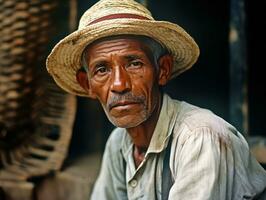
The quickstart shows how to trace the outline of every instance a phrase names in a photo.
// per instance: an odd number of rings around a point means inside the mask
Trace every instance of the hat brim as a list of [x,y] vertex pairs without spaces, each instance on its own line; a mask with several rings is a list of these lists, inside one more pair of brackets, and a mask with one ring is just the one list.
[[48,71],[53,77],[56,83],[65,90],[70,93],[81,96],[88,96],[88,94],[79,84],[76,79],[76,73],[82,67],[81,55],[87,45],[98,39],[109,36],[122,35],[126,34],[129,35],[144,35],[153,38],[167,48],[174,58],[174,65],[172,71],[171,79],[188,69],[195,63],[199,55],[199,49],[196,43],[190,35],[188,34],[179,26],[170,22],[132,19],[115,19],[113,20],[109,20],[90,25],[81,30],[77,30],[60,41],[53,49],[49,56],[48,56],[46,65]]

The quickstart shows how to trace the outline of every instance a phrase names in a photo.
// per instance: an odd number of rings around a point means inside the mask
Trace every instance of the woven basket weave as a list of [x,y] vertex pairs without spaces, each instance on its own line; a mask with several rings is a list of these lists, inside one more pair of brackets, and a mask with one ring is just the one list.
[[56,86],[47,74],[45,67],[45,48],[50,39],[51,31],[54,26],[52,16],[56,10],[59,0],[34,0],[28,1],[6,0],[0,0],[0,187],[3,180],[25,180],[31,177],[36,176],[43,175],[51,171],[60,169],[67,152],[71,136],[76,106],[75,98],[63,92]]

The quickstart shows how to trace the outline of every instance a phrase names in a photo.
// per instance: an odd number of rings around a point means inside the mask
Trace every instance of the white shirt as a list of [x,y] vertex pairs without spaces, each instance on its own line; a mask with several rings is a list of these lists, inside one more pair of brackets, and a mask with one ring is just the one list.
[[[95,184],[91,198],[93,200],[121,200],[126,199],[133,200],[137,199],[150,200],[161,200],[161,188],[164,151],[168,144],[169,137],[172,133],[172,140],[169,165],[174,183],[170,190],[169,196],[169,200],[237,200],[252,199],[266,189],[266,172],[249,152],[249,148],[247,143],[243,136],[231,125],[208,110],[197,107],[184,102],[177,101],[172,99],[168,96],[164,94],[162,107],[158,121],[149,146],[144,159],[136,170],[133,157],[133,144],[129,135],[125,129],[121,128],[116,128],[112,133],[107,142],[103,158],[101,170],[98,178]],[[266,196],[260,198],[266,200]]]

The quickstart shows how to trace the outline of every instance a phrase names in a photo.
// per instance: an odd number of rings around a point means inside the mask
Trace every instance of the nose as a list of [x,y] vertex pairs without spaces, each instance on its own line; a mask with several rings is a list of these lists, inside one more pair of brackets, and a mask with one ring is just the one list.
[[127,92],[131,90],[131,81],[129,76],[125,70],[121,67],[116,67],[112,74],[112,80],[111,87],[111,91],[115,93],[123,93]]

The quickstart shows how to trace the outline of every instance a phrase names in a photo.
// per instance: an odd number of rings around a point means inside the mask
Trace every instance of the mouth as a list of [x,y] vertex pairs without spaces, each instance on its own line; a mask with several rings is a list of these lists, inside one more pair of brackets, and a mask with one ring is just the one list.
[[122,102],[117,102],[111,105],[110,104],[109,110],[115,109],[119,109],[128,108],[128,107],[136,105],[140,103],[141,102],[137,102],[133,101],[135,102],[125,101],[120,101]]

